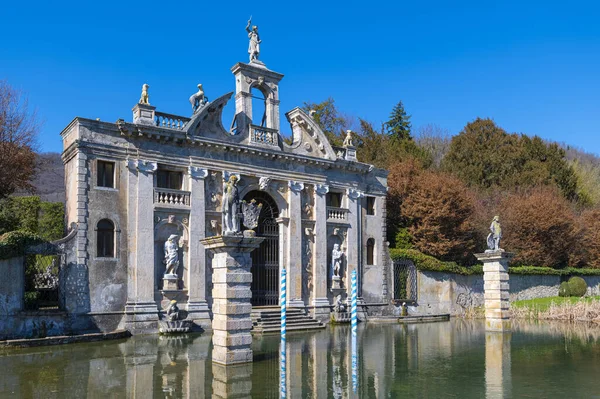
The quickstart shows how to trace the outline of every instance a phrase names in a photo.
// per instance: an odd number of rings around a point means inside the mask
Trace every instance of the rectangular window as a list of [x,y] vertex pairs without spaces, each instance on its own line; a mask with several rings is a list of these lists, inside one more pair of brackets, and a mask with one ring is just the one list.
[[367,207],[367,215],[375,215],[375,197],[368,196],[366,197]]
[[163,170],[159,169],[157,172],[157,187],[178,190],[182,190],[183,174],[184,173],[175,171]]
[[115,163],[113,162],[103,161],[97,160],[97,187],[105,187],[114,188],[114,179]]
[[326,206],[333,207],[341,208],[342,204],[342,194],[340,193],[331,192],[327,194],[326,201]]

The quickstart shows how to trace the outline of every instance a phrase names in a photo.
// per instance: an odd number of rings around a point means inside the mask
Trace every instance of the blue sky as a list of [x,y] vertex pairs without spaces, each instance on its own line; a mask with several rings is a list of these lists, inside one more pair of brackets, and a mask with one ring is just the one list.
[[[285,75],[280,86],[281,110],[285,112],[306,101],[318,102],[332,96],[340,110],[378,124],[386,120],[393,106],[402,99],[415,127],[433,123],[454,134],[475,117],[490,117],[509,132],[537,134],[546,139],[563,142],[600,155],[600,6],[594,2],[511,1],[405,2],[284,2],[280,1],[112,2],[10,2],[2,7],[3,38],[0,42],[0,78],[26,93],[44,123],[40,138],[41,151],[62,151],[59,133],[76,115],[113,122],[120,118],[131,120],[131,109],[138,100],[142,83],[150,83],[150,102],[161,111],[185,115],[190,113],[188,99],[200,82],[211,100],[235,88],[230,68],[238,61],[248,62],[245,23],[251,14],[262,38],[261,58],[269,68]],[[283,133],[291,131],[288,125],[282,124]]]

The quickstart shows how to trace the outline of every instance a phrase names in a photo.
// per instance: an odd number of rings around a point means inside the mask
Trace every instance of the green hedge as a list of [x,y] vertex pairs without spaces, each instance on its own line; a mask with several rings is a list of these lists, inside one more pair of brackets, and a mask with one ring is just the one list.
[[35,234],[23,231],[15,231],[7,233],[0,236],[0,259],[8,259],[10,258],[24,255],[26,247],[32,245],[37,245],[45,242],[42,238]]
[[396,248],[394,249],[390,249],[390,255],[392,260],[409,259],[413,261],[418,270],[420,270],[453,273],[463,275],[483,274],[483,270],[481,265],[477,265],[470,267],[461,266],[454,262],[445,262],[433,257],[412,249],[400,249]]
[[[418,270],[452,273],[463,275],[470,275],[483,274],[483,265],[475,265],[470,267],[466,267],[459,265],[454,262],[445,262],[433,257],[412,249],[396,249],[390,249],[390,255],[392,260],[409,259],[413,261]],[[509,267],[509,274],[532,275],[546,275],[569,276],[600,276],[600,269],[585,269],[573,268],[555,269],[547,267],[529,266],[519,266],[517,267]]]

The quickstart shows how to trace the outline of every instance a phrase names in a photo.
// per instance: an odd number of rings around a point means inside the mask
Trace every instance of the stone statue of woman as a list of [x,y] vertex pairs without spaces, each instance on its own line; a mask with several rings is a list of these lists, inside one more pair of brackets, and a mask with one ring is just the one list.
[[176,275],[179,264],[179,256],[178,252],[179,248],[178,243],[177,243],[179,236],[174,234],[169,236],[168,240],[165,242],[164,246],[165,258],[164,263],[166,264],[166,268],[165,275]]
[[332,266],[333,276],[340,277],[340,272],[341,268],[342,258],[344,254],[340,249],[339,244],[335,243],[332,252]]
[[251,22],[251,18],[247,22],[246,30],[248,33],[249,41],[248,54],[249,52],[250,62],[258,59],[260,51],[260,46],[261,40],[259,39],[258,28],[257,26],[252,26],[252,30],[250,30]]
[[234,235],[240,233],[239,210],[240,203],[237,185],[238,177],[232,174],[224,186],[223,194],[222,213],[222,235]]

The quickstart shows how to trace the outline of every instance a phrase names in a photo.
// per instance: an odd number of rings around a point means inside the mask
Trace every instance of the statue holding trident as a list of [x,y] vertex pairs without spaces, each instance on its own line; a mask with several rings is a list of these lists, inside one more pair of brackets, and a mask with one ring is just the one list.
[[257,26],[252,26],[252,29],[250,29],[251,24],[252,16],[251,16],[247,23],[246,30],[248,32],[249,42],[248,52],[250,58],[250,62],[257,60],[259,56],[260,50],[260,46],[261,40],[259,39],[258,28]]

